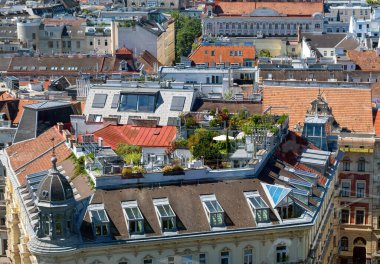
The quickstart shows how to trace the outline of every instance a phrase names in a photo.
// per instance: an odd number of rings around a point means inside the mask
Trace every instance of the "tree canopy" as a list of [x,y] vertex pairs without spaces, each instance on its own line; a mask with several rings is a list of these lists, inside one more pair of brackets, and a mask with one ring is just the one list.
[[173,12],[172,15],[175,21],[175,31],[176,37],[175,35],[176,43],[175,48],[176,62],[180,61],[180,56],[188,56],[192,49],[192,45],[194,42],[194,40],[202,34],[202,30],[201,23],[200,19],[186,16],[181,14],[178,12]]

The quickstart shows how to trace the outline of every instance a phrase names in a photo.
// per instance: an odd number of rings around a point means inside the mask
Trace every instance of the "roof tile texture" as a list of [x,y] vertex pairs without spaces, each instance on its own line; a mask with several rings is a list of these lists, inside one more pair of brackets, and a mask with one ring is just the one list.
[[116,149],[118,144],[122,143],[125,144],[135,145],[143,147],[163,147],[167,148],[171,146],[172,141],[176,138],[176,127],[172,126],[142,127],[131,125],[124,125],[120,126],[114,125],[110,125],[106,127],[99,130],[94,133],[96,139],[97,138],[102,137],[106,145],[110,146],[114,149]]
[[291,16],[310,16],[317,12],[322,13],[323,11],[323,2],[218,2],[217,4],[222,10],[224,15],[248,15],[252,13],[255,9],[260,8],[271,8],[275,10],[281,14],[285,14]]
[[363,51],[350,50],[348,53],[349,58],[358,66],[360,70],[365,71],[380,71],[380,56],[376,56],[376,51]]
[[59,163],[70,157],[71,151],[65,144],[61,144],[64,140],[62,136],[59,132],[56,127],[52,127],[38,137],[34,139],[24,141],[14,144],[5,150],[10,158],[10,163],[13,170],[17,176],[20,184],[24,184],[26,175],[37,172],[49,169],[52,165],[51,161],[52,149],[52,144],[51,139],[54,138],[56,147],[55,149],[55,153]]
[[[332,110],[333,114],[340,127],[346,127],[353,132],[373,132],[371,95],[371,89],[324,88],[320,89]],[[291,130],[299,122],[303,124],[307,110],[310,106],[310,103],[318,96],[319,88],[273,87],[265,86],[263,93],[263,109],[266,109],[271,106],[275,106],[288,107],[286,108],[272,108],[271,113],[274,114],[281,114],[285,113],[289,114],[289,125]]]
[[[245,59],[255,59],[255,51],[253,46],[200,46],[188,57],[196,63],[208,63],[209,65],[219,63],[238,63],[242,65]],[[242,51],[242,56],[235,56],[235,52]],[[232,50],[234,55],[232,57],[231,55]]]

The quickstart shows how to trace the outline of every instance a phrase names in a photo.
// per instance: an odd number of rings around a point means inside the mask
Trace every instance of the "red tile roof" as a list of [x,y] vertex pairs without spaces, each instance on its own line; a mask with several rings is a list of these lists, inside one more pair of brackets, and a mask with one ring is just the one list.
[[72,152],[64,143],[64,138],[59,132],[56,127],[52,127],[38,137],[34,139],[24,141],[14,144],[6,149],[6,152],[10,159],[10,163],[13,170],[17,176],[18,180],[21,185],[25,183],[26,175],[49,169],[51,166],[51,161],[52,145],[51,138],[55,138],[55,152],[59,164],[69,157]]
[[375,134],[378,138],[380,135],[380,111],[379,109],[375,109],[374,112],[374,122]]
[[[371,89],[358,89],[348,88],[322,87],[323,95],[331,108],[335,119],[341,127],[345,127],[354,132],[366,132],[373,133],[373,127],[371,93]],[[292,130],[299,121],[303,124],[305,118],[306,112],[309,108],[312,101],[317,98],[320,89],[317,87],[277,87],[265,86],[263,90],[263,110],[271,106],[280,106],[283,108],[272,108],[271,114],[281,114],[285,113],[289,114],[289,126]]]
[[[255,59],[255,50],[253,46],[205,46],[201,45],[188,57],[195,63],[208,63],[209,65],[219,63],[238,63],[243,66],[244,59]],[[239,56],[234,53],[242,51],[242,55]],[[230,53],[233,52],[233,55]]]
[[18,110],[17,114],[14,120],[13,121],[14,124],[18,124],[20,121],[24,110],[24,106],[41,102],[40,100],[28,100],[20,99],[19,101]]
[[124,144],[135,145],[143,147],[160,147],[169,148],[172,142],[176,137],[176,127],[172,126],[143,127],[131,125],[110,125],[95,132],[94,135],[96,140],[100,137],[102,137],[104,141],[105,145],[111,146],[113,150],[116,149],[118,144],[122,143]]
[[7,100],[11,100],[15,99],[10,93],[3,91],[4,92],[0,92],[0,100],[2,101]]
[[376,51],[363,51],[349,50],[348,53],[348,57],[357,65],[360,70],[365,71],[380,71],[380,56],[376,56]]
[[270,8],[275,10],[280,14],[291,16],[311,16],[315,13],[323,13],[323,1],[319,2],[219,2],[215,5],[221,9],[222,15],[250,15],[255,9],[262,8]]

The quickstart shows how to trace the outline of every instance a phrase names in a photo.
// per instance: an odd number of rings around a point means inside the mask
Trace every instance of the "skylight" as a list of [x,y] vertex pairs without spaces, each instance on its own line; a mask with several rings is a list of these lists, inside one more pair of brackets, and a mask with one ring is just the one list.
[[274,185],[264,184],[269,195],[273,203],[273,207],[276,207],[278,204],[291,190],[290,188],[280,187],[282,186]]
[[109,226],[109,219],[106,212],[104,208],[104,205],[100,204],[101,205],[94,205],[89,207],[89,210],[93,226],[94,234],[98,237],[103,237],[108,236],[110,232],[109,231],[110,227]]

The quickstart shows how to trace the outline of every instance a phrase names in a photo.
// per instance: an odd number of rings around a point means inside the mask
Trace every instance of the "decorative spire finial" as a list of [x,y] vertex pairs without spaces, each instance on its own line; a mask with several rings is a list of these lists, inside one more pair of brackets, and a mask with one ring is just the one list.
[[52,164],[52,169],[56,171],[57,169],[56,162],[57,164],[57,158],[55,154],[55,149],[54,140],[55,140],[53,136],[50,140],[51,140],[53,146],[52,147],[52,156],[51,160]]

